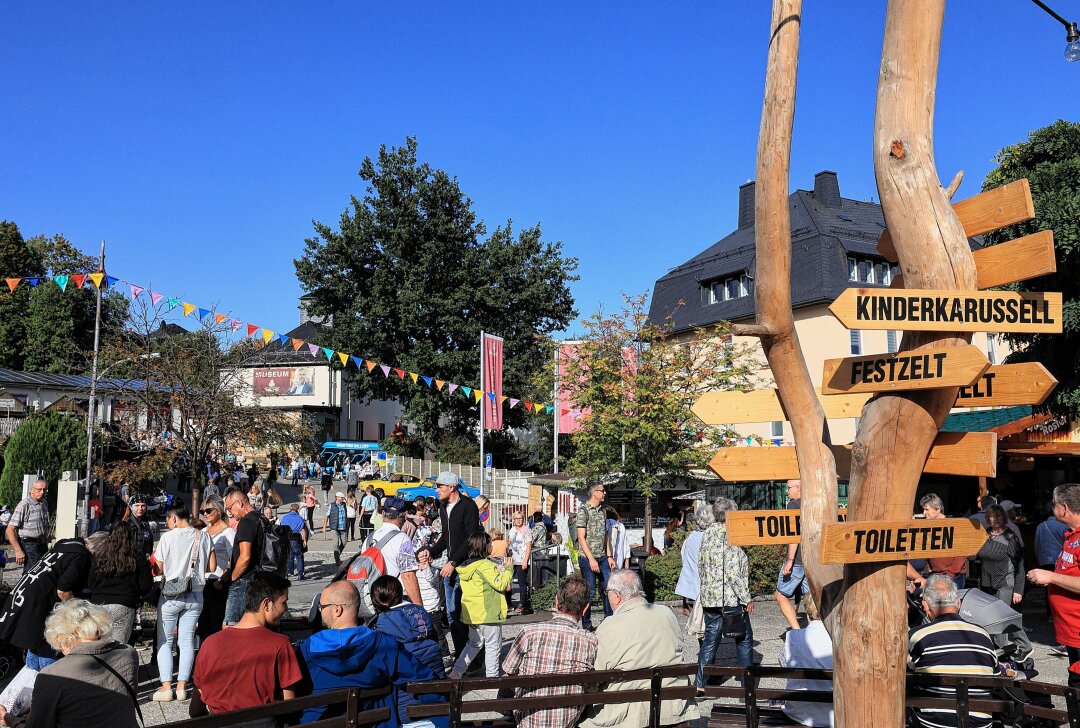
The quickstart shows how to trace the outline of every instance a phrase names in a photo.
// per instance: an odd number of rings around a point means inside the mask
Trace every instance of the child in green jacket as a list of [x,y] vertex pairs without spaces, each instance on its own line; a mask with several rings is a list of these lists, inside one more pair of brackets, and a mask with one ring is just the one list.
[[453,679],[461,678],[481,649],[485,649],[486,678],[500,677],[501,623],[505,620],[507,612],[505,594],[512,582],[512,562],[508,558],[501,569],[488,558],[491,551],[491,540],[487,532],[482,531],[468,538],[468,558],[456,570],[459,576],[461,589],[461,617],[463,623],[469,625],[468,642],[448,676]]

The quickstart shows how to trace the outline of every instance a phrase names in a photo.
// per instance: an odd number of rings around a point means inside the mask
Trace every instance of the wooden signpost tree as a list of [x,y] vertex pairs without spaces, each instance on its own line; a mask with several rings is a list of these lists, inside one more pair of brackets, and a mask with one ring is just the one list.
[[[984,538],[965,521],[936,522],[928,529],[910,520],[916,488],[932,450],[940,449],[939,431],[951,407],[988,404],[986,386],[1009,379],[1017,370],[983,379],[997,368],[970,358],[971,331],[1061,330],[1061,297],[1055,294],[978,293],[979,289],[1008,282],[1010,267],[1025,278],[1053,270],[1052,238],[1025,241],[1026,249],[1043,251],[1036,261],[1011,267],[1022,247],[981,255],[979,272],[966,237],[1033,216],[1027,185],[1011,186],[951,205],[960,175],[945,189],[937,177],[933,156],[933,112],[944,0],[889,0],[878,86],[874,144],[875,175],[887,229],[878,251],[900,262],[904,289],[849,290],[834,306],[834,314],[852,327],[906,330],[899,352],[888,361],[846,360],[829,367],[822,391],[811,381],[794,325],[790,291],[791,244],[788,183],[802,0],[773,0],[765,94],[757,154],[755,324],[734,327],[734,334],[759,336],[776,384],[776,393],[757,393],[760,402],[780,408],[791,424],[797,451],[797,473],[790,448],[762,448],[743,463],[735,447],[726,449],[712,466],[746,480],[800,476],[802,481],[800,540],[807,574],[834,644],[836,726],[903,726],[906,658],[905,557],[913,553],[973,553]],[[829,407],[831,416],[860,416],[857,438],[849,450],[832,446],[822,399],[844,397],[842,405]],[[837,456],[850,460],[847,523],[837,526]],[[1041,402],[1054,384],[1051,377],[1041,377],[1026,390],[1015,384],[1007,396]],[[980,445],[994,468],[994,436],[978,433]],[[901,375],[900,357],[920,372],[917,384]],[[792,538],[790,527],[777,519],[772,538]],[[698,401],[694,411],[701,412],[715,405]],[[756,527],[769,529],[771,522],[766,514]],[[964,360],[957,371],[946,362]]]

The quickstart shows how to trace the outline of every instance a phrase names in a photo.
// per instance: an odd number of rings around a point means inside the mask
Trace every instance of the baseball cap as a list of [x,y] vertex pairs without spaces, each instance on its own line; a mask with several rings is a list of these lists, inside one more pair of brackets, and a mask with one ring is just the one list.
[[138,504],[146,504],[150,501],[147,497],[141,494],[135,494],[129,498],[128,504],[131,506]]
[[383,515],[395,518],[405,513],[407,506],[406,502],[401,498],[395,496],[386,499],[383,503]]
[[456,487],[459,485],[459,477],[451,471],[442,471],[437,477],[435,481],[436,485],[446,485]]
[[345,498],[345,494],[343,492],[339,491],[335,492],[335,497],[338,497]]

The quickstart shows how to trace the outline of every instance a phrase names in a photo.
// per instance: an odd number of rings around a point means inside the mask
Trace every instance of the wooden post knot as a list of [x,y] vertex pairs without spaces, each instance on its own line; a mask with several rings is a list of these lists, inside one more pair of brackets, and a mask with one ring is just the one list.
[[890,147],[890,156],[891,156],[897,159],[903,159],[906,155],[906,150],[902,141],[898,140],[892,140]]

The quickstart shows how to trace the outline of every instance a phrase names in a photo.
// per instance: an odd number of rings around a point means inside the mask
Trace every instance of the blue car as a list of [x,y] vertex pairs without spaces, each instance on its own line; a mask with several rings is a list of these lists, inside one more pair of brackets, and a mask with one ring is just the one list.
[[[418,497],[437,497],[437,492],[434,486],[435,477],[429,477],[424,480],[425,485],[402,487],[397,490],[397,496],[403,499],[407,502],[411,502]],[[467,485],[464,480],[459,478],[459,488],[461,493],[471,498],[475,498],[480,495],[480,490]]]

